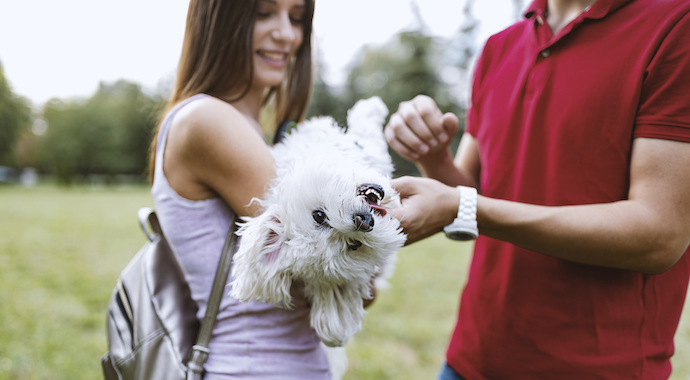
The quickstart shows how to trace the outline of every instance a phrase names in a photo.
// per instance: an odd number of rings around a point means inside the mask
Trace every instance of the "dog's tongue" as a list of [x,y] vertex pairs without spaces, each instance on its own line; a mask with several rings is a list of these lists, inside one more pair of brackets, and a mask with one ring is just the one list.
[[369,204],[371,208],[377,210],[378,214],[381,216],[385,216],[387,212],[386,213],[386,209],[376,204],[373,204],[371,203]]

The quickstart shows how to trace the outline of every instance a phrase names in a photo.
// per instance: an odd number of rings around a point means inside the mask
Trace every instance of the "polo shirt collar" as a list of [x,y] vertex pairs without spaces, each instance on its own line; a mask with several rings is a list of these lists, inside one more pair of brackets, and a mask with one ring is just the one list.
[[[598,19],[602,18],[627,3],[634,0],[597,0],[583,18]],[[525,12],[524,17],[528,19],[536,15],[544,15],[547,7],[547,0],[533,0],[532,2]]]

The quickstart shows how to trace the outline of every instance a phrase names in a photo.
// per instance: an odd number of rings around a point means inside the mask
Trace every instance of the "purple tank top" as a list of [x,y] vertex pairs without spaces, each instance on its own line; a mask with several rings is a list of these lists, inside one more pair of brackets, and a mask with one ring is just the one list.
[[[294,310],[285,310],[272,305],[259,302],[242,303],[230,297],[226,291],[222,301],[210,344],[210,356],[205,366],[206,372],[205,379],[274,379],[297,380],[326,380],[330,378],[327,359],[318,339],[309,322],[309,308],[304,300],[295,300]],[[158,138],[152,194],[155,208],[163,230],[179,261],[190,287],[192,296],[199,308],[197,316],[201,321],[204,315],[217,264],[229,226],[232,211],[221,198],[217,198],[195,201],[181,197],[170,186],[163,172],[163,157],[169,126],[177,111],[192,101],[210,96],[203,93],[187,99],[176,106],[164,119]]]

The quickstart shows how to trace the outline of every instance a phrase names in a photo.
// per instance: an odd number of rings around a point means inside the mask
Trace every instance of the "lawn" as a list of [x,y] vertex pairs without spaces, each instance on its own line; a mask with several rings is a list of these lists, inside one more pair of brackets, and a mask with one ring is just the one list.
[[[2,186],[0,190],[0,342],[0,379],[101,379],[100,358],[105,350],[105,308],[119,272],[145,240],[139,230],[135,215],[138,209],[152,204],[147,188],[82,188],[64,189],[45,187],[30,189]],[[450,242],[440,235],[401,250],[391,289],[381,292],[366,317],[364,328],[349,345],[350,370],[346,378],[352,380],[415,379],[433,379],[444,353],[447,338],[454,321],[458,296],[465,279],[471,244]],[[690,304],[686,309],[676,340],[677,345],[672,380],[690,380]]]

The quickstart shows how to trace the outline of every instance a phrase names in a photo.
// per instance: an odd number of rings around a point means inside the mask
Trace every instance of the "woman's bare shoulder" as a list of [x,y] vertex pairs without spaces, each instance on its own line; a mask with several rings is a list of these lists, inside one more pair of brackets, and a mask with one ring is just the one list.
[[206,97],[194,101],[184,106],[175,116],[171,123],[170,130],[170,137],[184,145],[186,149],[196,150],[233,145],[239,142],[252,143],[263,143],[263,137],[258,134],[246,116],[230,104],[214,97]]
[[230,104],[214,97],[205,97],[200,99],[193,101],[181,108],[172,120],[171,127],[175,129],[194,130],[194,132],[203,132],[198,129],[205,130],[219,128],[225,128],[235,125],[250,125],[244,116],[234,107]]
[[[214,193],[222,196],[233,209],[242,210],[243,215],[248,212],[244,208],[253,197],[260,195],[265,183],[272,177],[274,163],[264,139],[241,112],[231,105],[218,99],[206,97],[191,102],[179,110],[172,121],[165,150],[166,154],[164,169],[171,185],[180,195],[189,199],[205,199],[211,197]],[[240,182],[244,186],[236,186]]]

